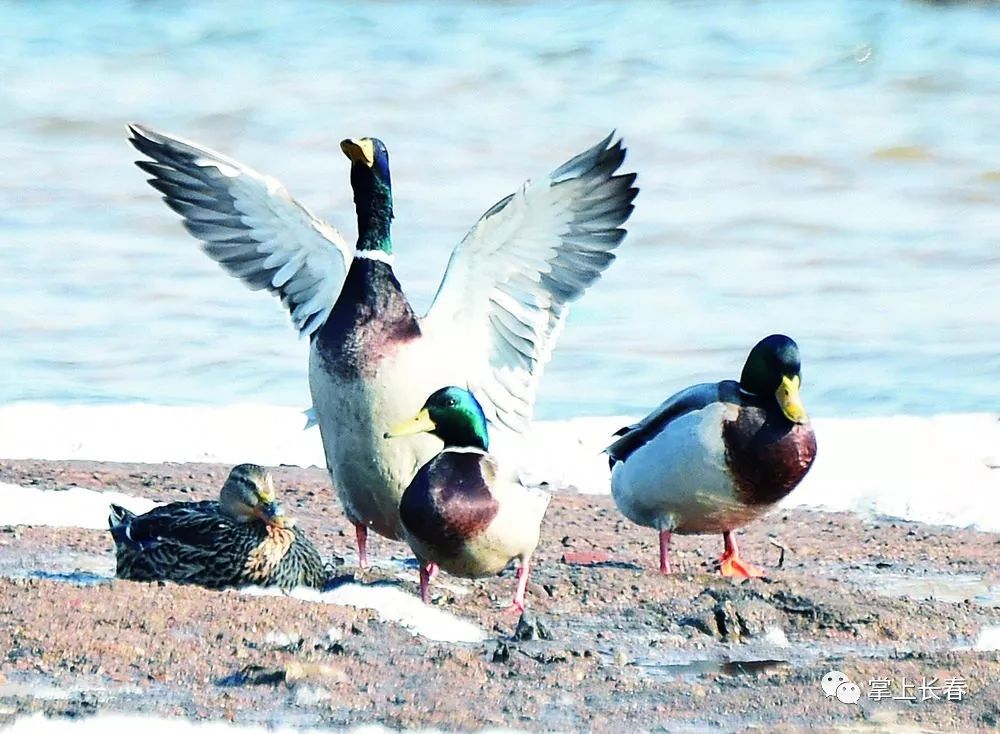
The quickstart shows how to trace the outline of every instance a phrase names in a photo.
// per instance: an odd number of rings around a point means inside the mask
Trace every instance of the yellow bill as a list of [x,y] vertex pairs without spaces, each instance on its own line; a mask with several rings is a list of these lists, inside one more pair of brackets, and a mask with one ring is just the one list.
[[360,163],[370,167],[374,165],[374,146],[372,140],[368,138],[362,138],[360,139],[345,139],[340,143],[343,153],[354,163]]
[[436,425],[430,416],[428,411],[425,407],[417,415],[410,419],[396,425],[384,433],[384,438],[391,438],[404,436],[433,431],[436,427]]
[[273,504],[275,501],[275,493],[273,479],[269,472],[264,476],[263,486],[258,484],[258,497],[261,502],[267,505]]
[[776,391],[776,399],[784,415],[793,423],[804,424],[809,420],[801,399],[799,390],[802,379],[797,375],[793,377],[783,376],[782,381]]
[[255,515],[268,524],[276,527],[281,528],[286,526],[286,519],[282,505],[277,502],[271,501],[258,506],[255,510]]

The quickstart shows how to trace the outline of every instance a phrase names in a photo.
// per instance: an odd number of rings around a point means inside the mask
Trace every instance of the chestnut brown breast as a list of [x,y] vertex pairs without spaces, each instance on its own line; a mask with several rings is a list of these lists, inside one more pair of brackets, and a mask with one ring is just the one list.
[[343,378],[374,377],[378,364],[405,343],[421,336],[419,324],[390,267],[384,263],[366,259],[355,259],[350,268],[342,290],[331,314],[320,330],[313,337],[328,369]]
[[741,501],[749,505],[772,504],[789,494],[805,476],[813,463],[816,453],[816,439],[811,424],[794,424],[787,420],[776,405],[773,409],[744,402],[739,408],[736,419],[723,423],[723,438],[726,449],[726,461]]
[[466,541],[485,530],[497,514],[499,505],[488,488],[496,473],[492,460],[483,453],[445,450],[421,468],[403,494],[400,505],[400,517],[403,524],[412,535],[446,555],[457,555]]

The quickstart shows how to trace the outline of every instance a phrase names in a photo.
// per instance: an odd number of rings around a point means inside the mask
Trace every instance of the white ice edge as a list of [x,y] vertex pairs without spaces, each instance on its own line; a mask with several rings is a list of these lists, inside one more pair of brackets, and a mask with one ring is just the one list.
[[[486,632],[480,627],[444,610],[426,605],[417,597],[392,586],[378,585],[371,586],[354,583],[347,583],[325,592],[306,588],[296,588],[288,594],[294,598],[315,603],[325,603],[374,610],[382,619],[398,623],[414,634],[437,642],[470,643],[481,642],[487,638]],[[250,587],[238,592],[258,596],[283,596],[283,592],[272,588]]]
[[[787,507],[805,507],[880,516],[1000,532],[1000,416],[994,413],[858,418],[813,418],[817,438],[817,457],[808,475],[782,504]],[[609,473],[606,457],[598,454],[615,429],[630,422],[627,418],[584,418],[566,422],[537,424],[528,443],[521,478],[531,482],[548,481],[555,486],[574,486],[584,493],[609,493]]]
[[77,527],[93,529],[108,529],[109,506],[113,503],[139,514],[147,512],[158,504],[148,499],[113,491],[98,491],[75,487],[57,491],[45,490],[33,487],[26,487],[0,482],[0,526],[27,525],[59,527]]
[[976,636],[971,645],[964,644],[953,647],[952,650],[956,652],[991,652],[1000,651],[1000,626],[995,625],[983,626]]
[[[814,418],[819,451],[813,470],[785,502],[785,506],[801,506],[1000,531],[1000,467],[1000,429],[997,413],[859,418]],[[304,416],[299,409],[262,405],[238,405],[222,407],[177,407],[150,405],[72,406],[31,403],[19,403],[0,407],[0,458],[71,459],[138,462],[193,461],[233,464],[246,461],[269,465],[285,464],[325,466],[319,430],[303,430]],[[609,493],[609,473],[606,458],[601,452],[616,429],[635,420],[628,417],[593,417],[536,423],[524,441],[516,443],[495,435],[493,449],[529,483],[596,494]],[[0,503],[0,524],[7,524],[8,502]]]
[[981,629],[973,646],[973,651],[996,651],[1000,650],[1000,626],[989,626]]
[[[102,714],[81,719],[51,718],[40,713],[17,718],[5,731],[9,734],[61,734],[65,732],[106,732],[113,734],[141,731],[147,734],[289,734],[305,730],[285,726],[271,727],[260,725],[238,725],[226,722],[194,721],[182,718],[164,718],[151,716],[118,714]],[[315,729],[316,732],[337,731],[330,729]]]

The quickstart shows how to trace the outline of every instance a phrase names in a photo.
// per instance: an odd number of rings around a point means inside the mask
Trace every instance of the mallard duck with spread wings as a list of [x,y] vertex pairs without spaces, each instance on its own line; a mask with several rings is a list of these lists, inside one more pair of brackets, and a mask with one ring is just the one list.
[[441,438],[444,448],[419,469],[402,495],[399,512],[407,541],[419,561],[421,595],[424,602],[429,603],[429,583],[439,567],[454,575],[467,578],[480,578],[497,574],[514,561],[518,561],[517,584],[512,609],[523,612],[531,557],[539,541],[540,524],[550,499],[548,493],[526,487],[500,470],[496,458],[490,454],[487,423],[481,405],[469,391],[453,386],[436,390],[416,415],[386,432],[385,438],[392,439],[427,432]]
[[723,533],[725,550],[719,562],[722,575],[746,578],[764,575],[761,570],[742,560],[733,531],[762,515],[794,489],[810,469],[816,455],[816,438],[800,397],[801,365],[798,345],[787,336],[776,334],[763,339],[749,352],[739,381],[729,380],[692,386],[670,397],[641,422],[617,432],[618,439],[607,448],[612,472],[612,496],[623,514],[637,524],[654,528],[659,532],[661,573],[670,573],[669,544],[672,533],[690,534]]
[[328,577],[320,554],[307,537],[289,523],[274,496],[273,480],[267,469],[251,464],[242,464],[233,468],[221,490],[219,501],[175,502],[159,506],[140,516],[112,504],[109,525],[116,549],[118,578],[140,581],[167,581],[199,585],[214,589],[252,585],[292,588],[297,586],[322,587]]
[[345,139],[340,146],[349,159],[358,228],[357,246],[351,247],[337,231],[294,201],[280,183],[216,152],[133,124],[131,143],[150,159],[137,162],[211,257],[253,289],[267,289],[282,299],[300,333],[310,337],[309,382],[330,475],[347,516],[356,528],[360,565],[365,566],[367,529],[396,540],[404,537],[398,510],[400,497],[416,471],[440,450],[441,442],[427,433],[384,442],[383,432],[419,409],[419,399],[443,384],[461,385],[475,392],[492,427],[522,433],[530,420],[538,384],[568,309],[614,260],[614,251],[626,236],[622,226],[633,210],[635,174],[618,174],[626,149],[611,135],[535,183],[530,181],[489,209],[455,249],[429,312],[417,317],[393,272],[393,244],[390,232],[393,209],[388,153],[382,142],[373,138]]

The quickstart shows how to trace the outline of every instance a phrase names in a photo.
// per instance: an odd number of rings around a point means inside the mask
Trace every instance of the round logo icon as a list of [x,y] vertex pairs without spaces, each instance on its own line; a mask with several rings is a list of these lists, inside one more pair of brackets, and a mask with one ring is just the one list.
[[829,699],[837,695],[837,689],[841,684],[849,682],[847,677],[844,673],[834,670],[829,672],[822,678],[821,683],[823,690]]
[[848,704],[856,704],[859,700],[861,696],[861,692],[859,686],[848,681],[839,685],[836,691],[837,698],[842,702]]

